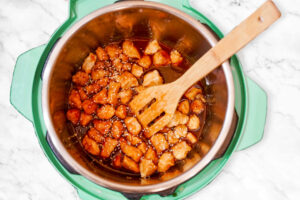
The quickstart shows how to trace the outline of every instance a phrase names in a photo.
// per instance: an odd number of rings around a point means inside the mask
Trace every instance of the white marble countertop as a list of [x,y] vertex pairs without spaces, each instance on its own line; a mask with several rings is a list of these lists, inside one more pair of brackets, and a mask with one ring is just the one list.
[[[223,200],[228,199],[274,199],[299,199],[300,195],[300,103],[300,0],[276,0],[283,15],[279,22],[272,27],[238,54],[246,74],[262,86],[268,92],[268,116],[263,140],[258,144],[246,150],[234,153],[221,174],[210,184],[189,199]],[[68,200],[79,199],[75,189],[63,178],[56,171],[49,163],[39,146],[31,123],[19,114],[9,103],[9,89],[15,62],[17,58],[22,52],[47,42],[54,30],[62,24],[67,16],[68,2],[64,0],[0,0],[0,139],[0,200]],[[192,5],[209,18],[226,34],[234,26],[256,9],[265,0],[193,0]]]

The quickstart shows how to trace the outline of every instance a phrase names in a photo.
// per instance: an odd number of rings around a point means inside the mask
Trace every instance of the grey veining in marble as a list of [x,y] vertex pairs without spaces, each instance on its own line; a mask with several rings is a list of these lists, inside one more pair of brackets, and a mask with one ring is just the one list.
[[[221,174],[210,184],[188,199],[194,200],[199,199],[213,200],[240,199],[271,199],[276,200],[299,199],[300,191],[300,72],[300,0],[276,0],[278,5],[282,12],[282,18],[266,32],[245,48],[238,54],[246,74],[262,86],[268,94],[268,115],[264,138],[260,143],[246,150],[234,153]],[[79,199],[75,189],[63,178],[56,171],[47,160],[39,146],[32,124],[15,111],[9,102],[9,89],[15,62],[19,54],[29,49],[47,42],[54,30],[62,24],[68,15],[68,1],[62,0],[0,0],[0,200],[68,200]],[[192,0],[191,4],[215,23],[224,33],[228,33],[233,27],[257,8],[265,0]]]

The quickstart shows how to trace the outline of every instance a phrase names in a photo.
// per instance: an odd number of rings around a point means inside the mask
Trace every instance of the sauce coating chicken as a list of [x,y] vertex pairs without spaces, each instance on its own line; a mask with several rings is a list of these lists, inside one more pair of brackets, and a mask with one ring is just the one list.
[[[89,53],[78,70],[72,77],[72,84],[68,98],[68,109],[66,113],[66,118],[75,128],[79,127],[86,131],[81,139],[81,143],[86,152],[96,159],[103,160],[115,169],[128,171],[134,173],[139,173],[142,178],[148,177],[154,174],[167,172],[171,167],[175,166],[177,161],[185,159],[195,143],[199,141],[198,132],[204,124],[202,116],[206,109],[206,104],[202,89],[199,84],[192,86],[183,96],[172,119],[164,129],[153,135],[147,134],[147,129],[143,128],[137,118],[131,110],[128,105],[135,95],[148,87],[163,84],[165,80],[160,70],[169,67],[177,69],[186,62],[180,52],[174,49],[170,50],[162,45],[156,40],[149,41],[148,44],[139,46],[135,41],[126,40],[121,43],[113,43],[103,47],[99,47],[93,52]],[[203,143],[200,148],[204,152],[208,151],[207,145]]]

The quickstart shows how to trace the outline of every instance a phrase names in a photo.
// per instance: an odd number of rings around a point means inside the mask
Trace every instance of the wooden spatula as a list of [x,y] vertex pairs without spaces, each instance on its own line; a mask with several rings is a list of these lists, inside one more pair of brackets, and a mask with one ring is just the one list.
[[272,24],[282,15],[276,6],[272,1],[267,1],[249,17],[234,29],[197,61],[177,80],[171,83],[147,88],[139,94],[130,102],[130,106],[133,111],[142,125],[147,131],[146,136],[150,137],[157,132],[164,128],[169,122],[171,120],[180,99],[186,90],[196,82],[204,77],[219,66],[228,59]]

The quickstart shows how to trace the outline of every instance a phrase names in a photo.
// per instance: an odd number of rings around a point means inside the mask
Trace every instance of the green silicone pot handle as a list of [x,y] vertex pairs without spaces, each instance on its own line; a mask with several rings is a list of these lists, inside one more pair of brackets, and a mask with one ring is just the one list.
[[81,200],[101,200],[101,199],[94,197],[85,192],[81,190],[77,190],[78,196],[79,196]]
[[37,47],[26,52],[20,55],[18,58],[14,69],[12,81],[10,93],[10,101],[11,103],[19,113],[32,122],[33,121],[32,104],[32,90],[35,73],[41,55],[45,48],[45,44],[41,46]]
[[96,10],[105,6],[113,4],[113,3],[118,0],[70,0],[70,17],[73,17],[77,19],[75,20],[78,20],[90,13]]
[[254,81],[247,77],[248,95],[248,99],[249,105],[248,103],[247,117],[245,129],[237,148],[237,151],[246,149],[247,148],[259,142],[263,137],[264,130],[267,112],[267,95],[265,91],[254,82]]

